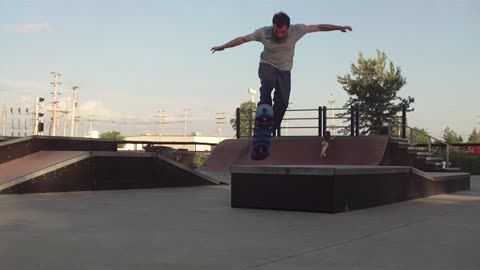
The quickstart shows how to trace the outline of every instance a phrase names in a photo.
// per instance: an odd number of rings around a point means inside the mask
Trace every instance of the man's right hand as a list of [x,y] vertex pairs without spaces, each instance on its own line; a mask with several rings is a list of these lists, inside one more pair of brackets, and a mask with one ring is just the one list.
[[218,51],[223,51],[225,48],[222,46],[215,46],[217,47],[213,47],[212,50],[211,48],[212,54]]

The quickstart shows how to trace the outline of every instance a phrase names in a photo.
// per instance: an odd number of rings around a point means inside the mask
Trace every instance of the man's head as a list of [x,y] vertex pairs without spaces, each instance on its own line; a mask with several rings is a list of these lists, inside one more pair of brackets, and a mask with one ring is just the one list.
[[288,15],[286,13],[282,12],[277,12],[279,13],[274,14],[272,21],[273,25],[273,33],[275,37],[276,38],[280,40],[284,39],[287,37],[289,28],[290,26],[290,19]]

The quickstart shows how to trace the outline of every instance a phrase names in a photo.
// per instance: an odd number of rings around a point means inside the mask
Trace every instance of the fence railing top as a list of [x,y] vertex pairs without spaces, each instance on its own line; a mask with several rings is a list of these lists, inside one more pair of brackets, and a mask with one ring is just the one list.
[[451,144],[444,142],[432,136],[425,132],[418,129],[407,126],[405,127],[412,131],[415,131],[422,134],[423,135],[427,136],[430,139],[432,139],[438,143],[438,144],[442,144],[446,146],[453,147]]

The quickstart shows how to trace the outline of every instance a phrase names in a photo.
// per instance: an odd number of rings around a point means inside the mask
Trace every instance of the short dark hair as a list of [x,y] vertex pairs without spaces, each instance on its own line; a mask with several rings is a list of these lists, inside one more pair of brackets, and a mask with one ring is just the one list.
[[282,12],[278,12],[274,14],[272,21],[272,23],[278,27],[282,27],[286,25],[288,28],[290,25],[290,19],[288,15],[286,13]]

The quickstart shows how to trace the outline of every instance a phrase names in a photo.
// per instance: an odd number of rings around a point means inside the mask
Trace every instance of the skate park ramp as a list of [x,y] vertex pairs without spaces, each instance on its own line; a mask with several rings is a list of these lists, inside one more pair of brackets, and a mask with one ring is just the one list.
[[353,136],[337,137],[330,142],[326,158],[320,157],[322,137],[277,137],[272,139],[270,155],[265,160],[255,161],[250,158],[251,139],[228,140],[218,145],[199,171],[228,183],[231,185],[231,207],[279,210],[337,213],[377,206],[440,194],[470,190],[470,175],[466,173],[433,173],[421,171],[410,165],[392,164],[393,156],[398,155],[392,149],[397,143],[388,136]]
[[48,171],[53,171],[58,169],[80,161],[90,156],[88,152],[76,151],[41,151],[4,163],[0,164],[0,191],[11,187],[18,184],[42,175]]
[[[105,151],[91,151],[95,149],[106,150],[116,149],[115,142],[92,140],[76,140],[69,138],[39,138],[31,137],[11,140],[0,143],[0,193],[6,194],[13,193],[60,192],[73,191],[129,189],[191,186],[208,185],[218,185],[222,183],[206,175],[200,173],[184,165],[164,157],[157,153]],[[87,149],[90,151],[80,151],[80,149]]]
[[263,160],[255,161],[250,158],[251,142],[251,138],[225,140],[215,147],[208,159],[198,170],[203,173],[222,180],[229,183],[229,178],[231,167],[235,165],[257,165],[261,166],[268,165],[380,165],[384,157],[389,141],[389,136],[362,136],[352,137],[348,136],[336,137],[331,141],[327,153],[327,158],[320,158],[322,138],[317,136],[293,136],[289,137],[276,137],[272,138],[271,150],[270,156]]

